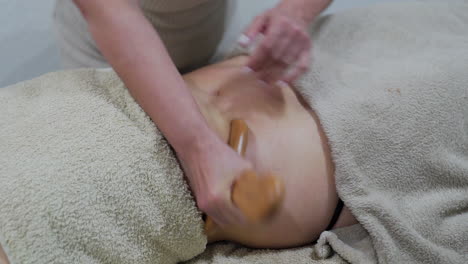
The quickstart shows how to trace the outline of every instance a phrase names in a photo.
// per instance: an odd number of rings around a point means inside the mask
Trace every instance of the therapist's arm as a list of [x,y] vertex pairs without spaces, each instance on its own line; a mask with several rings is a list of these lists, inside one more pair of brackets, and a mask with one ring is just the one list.
[[232,203],[228,194],[233,180],[240,171],[248,167],[248,163],[232,151],[209,127],[181,76],[173,63],[157,33],[145,17],[138,4],[138,0],[74,0],[88,23],[89,29],[101,52],[126,85],[134,98],[155,123],[173,147],[182,163],[190,184],[196,196],[199,207],[221,225],[237,223],[242,222],[242,216]]

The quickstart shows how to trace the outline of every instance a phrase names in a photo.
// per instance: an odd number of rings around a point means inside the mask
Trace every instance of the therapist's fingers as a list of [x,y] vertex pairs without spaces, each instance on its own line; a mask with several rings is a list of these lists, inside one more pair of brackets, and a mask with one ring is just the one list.
[[278,61],[281,61],[281,56],[286,49],[290,41],[289,32],[283,28],[279,22],[275,22],[278,20],[272,20],[267,29],[264,37],[256,47],[251,55],[247,66],[253,70],[259,72],[265,70],[270,70],[271,65],[276,65]]
[[260,78],[268,83],[273,83],[277,81],[282,79],[282,77],[287,75],[289,69],[294,69],[297,64],[299,56],[304,52],[304,48],[300,45],[291,44],[290,41],[285,41],[286,46],[280,47],[282,46],[275,47],[273,52],[277,54],[271,57],[272,58],[267,65],[263,65],[265,66],[260,70],[259,78]]
[[291,83],[295,81],[296,80],[309,69],[310,59],[310,52],[311,51],[307,50],[301,54],[297,63],[292,68],[288,70],[284,77],[282,79],[284,82]]
[[238,39],[238,43],[245,48],[249,46],[252,42],[259,34],[263,34],[265,30],[268,18],[268,17],[264,15],[260,15],[256,17],[255,17],[253,21],[250,25]]
[[294,45],[290,45],[290,46],[282,56],[283,56],[283,61],[289,65],[287,66],[294,66],[298,61],[302,53],[306,52],[308,49],[308,44],[306,43],[297,43]]
[[264,68],[268,67],[269,65],[273,63],[273,62],[270,55],[273,47],[273,43],[265,41],[265,38],[254,50],[252,54],[250,56],[247,66],[254,71],[259,72]]
[[284,76],[288,66],[287,64],[281,61],[275,61],[275,62],[271,64],[267,67],[258,73],[258,78],[268,83],[273,83],[279,80]]
[[218,203],[213,203],[210,211],[207,213],[219,227],[227,227],[225,226],[244,224],[246,221],[245,217],[241,211],[232,203],[231,199],[230,194],[226,194],[226,196],[220,199]]
[[288,23],[286,19],[282,17],[276,17],[276,19],[272,19],[268,27],[266,32],[266,36],[264,40],[270,43],[272,43],[272,47],[270,51],[270,55],[272,60],[279,61],[287,63],[291,63],[284,60],[284,55],[287,54],[288,50],[296,45],[294,38],[294,33],[288,27]]

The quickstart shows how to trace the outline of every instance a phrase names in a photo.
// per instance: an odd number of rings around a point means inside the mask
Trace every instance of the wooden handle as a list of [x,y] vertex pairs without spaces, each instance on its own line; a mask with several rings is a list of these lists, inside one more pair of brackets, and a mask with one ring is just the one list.
[[[282,202],[284,195],[284,185],[280,178],[270,175],[259,177],[254,171],[250,170],[243,173],[236,181],[233,186],[232,195],[233,202],[244,214],[249,224],[255,224],[260,222],[272,215]],[[244,157],[248,141],[248,125],[242,120],[232,120],[229,140],[229,145],[240,155]],[[205,224],[205,231],[209,241],[221,240],[223,236],[223,230],[217,227],[213,220],[208,215]]]
[[234,150],[241,156],[244,157],[247,145],[248,139],[248,127],[246,123],[242,120],[232,120],[231,123],[231,128],[229,138],[229,146]]

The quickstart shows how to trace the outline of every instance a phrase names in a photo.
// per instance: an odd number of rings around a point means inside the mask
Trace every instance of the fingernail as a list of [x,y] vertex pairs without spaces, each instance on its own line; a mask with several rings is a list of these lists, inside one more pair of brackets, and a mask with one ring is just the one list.
[[250,42],[250,38],[247,35],[243,34],[238,38],[238,43],[243,46],[247,46]]
[[276,83],[277,86],[282,87],[288,87],[288,84],[282,80],[278,80]]
[[257,81],[260,85],[264,86],[268,86],[269,85],[268,82],[262,79],[257,79]]
[[241,71],[244,73],[250,73],[254,71],[250,68],[251,67],[245,66],[243,67],[242,67]]

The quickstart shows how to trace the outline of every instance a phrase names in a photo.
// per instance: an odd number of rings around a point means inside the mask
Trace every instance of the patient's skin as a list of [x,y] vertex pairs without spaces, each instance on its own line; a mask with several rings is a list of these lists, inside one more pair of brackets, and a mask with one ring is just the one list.
[[[239,229],[232,229],[233,240],[254,247],[293,247],[314,241],[329,223],[337,203],[338,198],[335,187],[333,166],[326,138],[315,113],[289,86],[269,86],[257,79],[255,73],[247,71],[244,67],[248,57],[242,56],[197,70],[184,76],[204,116],[210,125],[224,141],[228,140],[231,119],[244,119],[250,128],[249,139],[245,157],[254,164],[254,169],[261,174],[272,172],[283,179],[285,184],[285,199],[277,214],[268,223]],[[345,206],[334,228],[350,225],[358,223]],[[246,233],[250,235],[235,236],[239,233]]]

